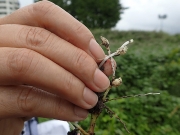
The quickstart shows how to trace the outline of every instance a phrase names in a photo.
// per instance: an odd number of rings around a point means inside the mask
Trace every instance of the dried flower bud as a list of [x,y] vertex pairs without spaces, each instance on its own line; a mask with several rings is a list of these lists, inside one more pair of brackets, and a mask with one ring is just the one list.
[[128,47],[126,46],[120,49],[120,54],[122,55],[126,53],[128,49]]
[[134,42],[133,41],[133,39],[130,39],[130,43]]
[[117,56],[118,55],[122,55],[126,53],[128,48],[127,46],[123,46],[125,47],[121,47],[116,51],[115,55]]
[[109,46],[109,42],[106,38],[101,36],[100,39],[101,37],[102,45],[104,45],[107,49]]
[[116,78],[118,79],[114,79],[112,83],[112,86],[116,86],[116,87],[122,84],[122,79],[120,78]]

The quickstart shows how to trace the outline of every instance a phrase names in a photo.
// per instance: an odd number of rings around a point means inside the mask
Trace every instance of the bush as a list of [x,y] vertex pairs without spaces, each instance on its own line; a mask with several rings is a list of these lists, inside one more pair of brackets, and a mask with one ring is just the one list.
[[[126,124],[128,128],[132,135],[176,135],[180,134],[180,93],[179,89],[180,83],[180,49],[177,45],[178,40],[179,42],[180,36],[178,35],[172,36],[165,33],[147,32],[122,32],[103,30],[97,30],[93,31],[96,37],[103,35],[109,39],[114,51],[119,46],[125,41],[135,37],[134,45],[132,45],[126,55],[122,56],[116,58],[117,64],[118,65],[116,75],[117,77],[121,76],[123,80],[122,86],[115,88],[111,90],[110,98],[120,97],[126,95],[131,95],[143,93],[156,92],[160,92],[160,95],[152,95],[144,97],[140,97],[125,99],[116,100],[111,102],[107,104]],[[108,134],[117,135],[124,135],[128,134],[123,127],[123,125],[115,118],[111,118],[104,112],[98,120],[96,130],[96,135],[110,135]],[[80,124],[87,128],[89,119],[88,119]]]
[[[147,135],[145,134],[154,135],[179,135],[180,133],[180,120],[179,122],[180,116],[180,110],[179,112],[180,107],[180,103],[179,99],[170,95],[167,92],[163,91],[165,92],[161,92],[161,95],[142,97],[136,98],[122,99],[117,101],[111,101],[108,105],[126,124],[128,129],[131,133],[133,135]],[[123,127],[123,125],[114,118],[111,119],[105,112],[100,116],[97,123],[96,130],[97,130],[96,135],[110,135],[108,134],[117,135],[124,135],[128,134]],[[88,127],[87,123],[88,119],[87,120],[82,122],[81,125]],[[147,92],[149,91],[147,88]]]
[[[180,83],[180,48],[177,44],[180,40],[180,35],[169,35],[165,33],[149,32],[136,31],[122,32],[106,30],[94,30],[93,33],[98,41],[100,43],[99,37],[100,35],[107,37],[114,51],[124,42],[132,38],[135,40],[134,45],[130,46],[128,51],[126,55],[115,58],[118,64],[116,75],[118,77],[122,77],[123,81],[123,85],[117,88],[113,88],[110,92],[110,98],[121,97],[121,96],[138,94],[143,93],[156,92],[160,92],[160,95],[153,95],[142,97],[131,98],[125,99],[121,99],[107,103],[107,104],[126,124],[128,129],[131,133],[131,135],[180,135],[180,93],[179,89]],[[123,126],[116,118],[110,118],[105,111],[100,116],[97,122],[96,131],[96,135],[128,135]],[[84,129],[89,126],[90,117],[84,121],[80,122]]]

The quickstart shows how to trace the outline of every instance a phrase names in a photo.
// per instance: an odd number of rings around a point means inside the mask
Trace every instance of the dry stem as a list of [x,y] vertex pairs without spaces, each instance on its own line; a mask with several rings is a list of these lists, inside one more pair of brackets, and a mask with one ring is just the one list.
[[108,101],[116,100],[120,99],[125,98],[137,97],[141,96],[154,95],[161,94],[159,93],[149,93],[145,94],[141,94],[133,95],[124,96],[117,98],[110,99],[106,99],[105,102],[110,102]]

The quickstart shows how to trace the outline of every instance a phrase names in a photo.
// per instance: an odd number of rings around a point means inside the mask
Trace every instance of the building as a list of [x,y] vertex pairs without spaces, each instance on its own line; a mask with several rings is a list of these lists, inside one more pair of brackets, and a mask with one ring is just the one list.
[[19,6],[19,1],[17,0],[0,0],[0,17],[2,17],[6,15],[10,14],[16,10],[19,9],[20,5]]

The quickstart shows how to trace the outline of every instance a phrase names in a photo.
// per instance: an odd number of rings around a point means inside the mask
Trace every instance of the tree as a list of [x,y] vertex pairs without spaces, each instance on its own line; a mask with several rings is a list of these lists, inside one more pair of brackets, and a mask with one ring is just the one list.
[[120,16],[123,12],[122,12],[125,8],[122,7],[119,0],[49,0],[51,1],[64,9],[68,12],[78,20],[82,22],[84,24],[89,28],[111,28],[115,26],[117,22],[121,19]]

